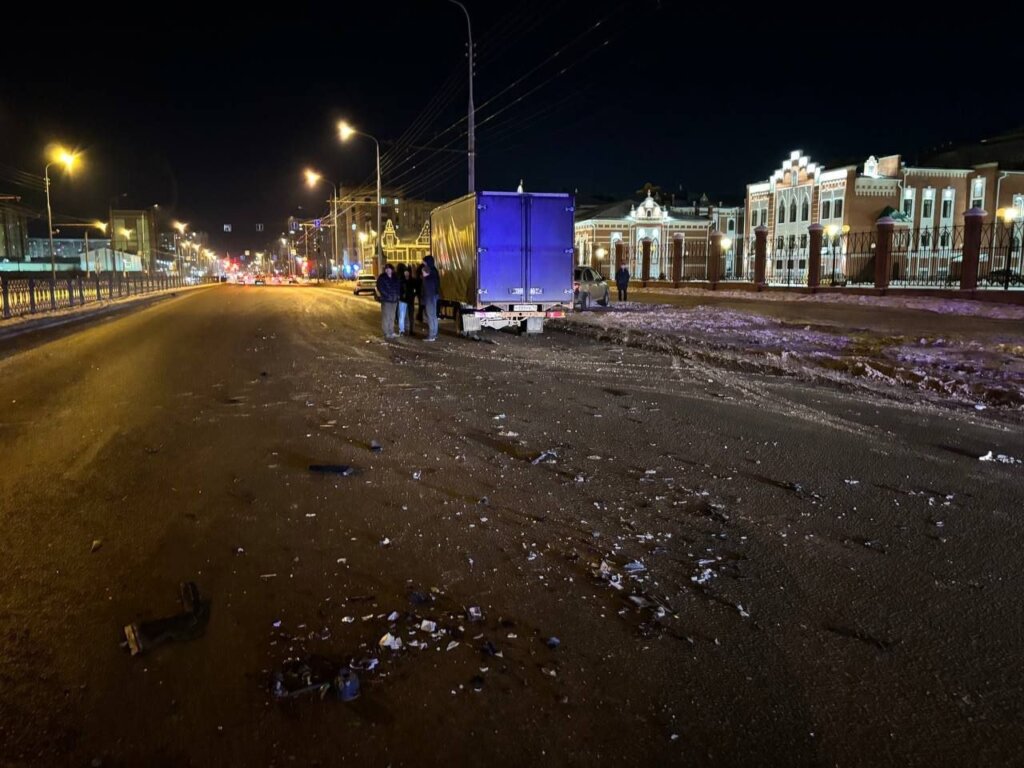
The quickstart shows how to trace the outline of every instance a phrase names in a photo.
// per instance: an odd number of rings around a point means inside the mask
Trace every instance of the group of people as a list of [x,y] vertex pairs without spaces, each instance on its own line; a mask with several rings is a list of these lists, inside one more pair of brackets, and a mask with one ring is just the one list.
[[[424,341],[435,342],[438,334],[438,304],[440,293],[440,278],[432,256],[428,254],[416,269],[404,264],[395,265],[388,263],[377,279],[377,291],[381,306],[382,331],[386,339],[393,339],[400,335],[414,336],[414,308],[418,298],[419,304],[420,320],[427,323],[427,335]],[[395,331],[396,318],[398,329],[397,335]]]

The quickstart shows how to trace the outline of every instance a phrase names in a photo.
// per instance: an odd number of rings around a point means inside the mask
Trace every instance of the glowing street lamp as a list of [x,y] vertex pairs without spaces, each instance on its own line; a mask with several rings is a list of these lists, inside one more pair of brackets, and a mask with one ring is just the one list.
[[[377,199],[377,232],[381,233],[381,178],[379,142],[375,137],[354,128],[345,121],[340,121],[337,126],[340,140],[345,143],[354,136],[360,135],[373,141],[376,148],[376,165],[377,187],[376,191]],[[381,262],[383,254],[379,236],[376,245],[377,250],[378,268],[378,272],[383,271]]]
[[55,250],[53,236],[52,207],[51,208],[49,169],[51,165],[60,164],[65,166],[66,171],[70,174],[77,159],[77,155],[61,147],[55,147],[51,153],[51,161],[45,165],[44,176],[47,207],[52,281],[56,282],[55,255]]
[[1006,247],[1006,259],[1004,273],[1004,288],[1009,289],[1011,278],[1011,263],[1014,246],[1014,223],[1017,217],[1017,209],[1013,207],[998,208],[997,216],[1002,219],[1005,227]]
[[[337,205],[339,193],[338,188],[333,182],[327,181],[332,186],[332,199],[333,236],[334,246],[334,260],[337,265],[339,259],[338,251],[340,238],[339,234]],[[310,169],[305,170],[306,183],[310,188],[314,187],[321,181],[326,181],[321,175]],[[327,277],[328,270],[325,270],[325,281]]]

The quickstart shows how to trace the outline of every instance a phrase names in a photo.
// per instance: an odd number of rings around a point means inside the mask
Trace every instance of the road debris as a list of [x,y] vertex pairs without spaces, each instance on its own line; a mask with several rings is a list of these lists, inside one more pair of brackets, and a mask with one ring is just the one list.
[[355,473],[354,467],[349,465],[335,464],[311,464],[308,471],[319,474],[335,474],[343,476],[349,476]]
[[193,582],[182,582],[179,586],[179,597],[183,611],[177,615],[145,622],[128,624],[123,629],[131,655],[138,655],[166,642],[191,640],[200,637],[204,632],[209,620],[210,612],[210,601],[201,598],[197,585]]

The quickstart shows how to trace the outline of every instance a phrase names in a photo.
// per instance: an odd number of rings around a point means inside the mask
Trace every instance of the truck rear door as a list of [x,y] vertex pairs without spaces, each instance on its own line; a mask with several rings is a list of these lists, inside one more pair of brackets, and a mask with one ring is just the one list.
[[478,197],[479,293],[478,304],[510,304],[522,302],[526,294],[525,279],[525,249],[522,200],[520,195],[480,193]]
[[574,214],[573,199],[566,195],[533,194],[525,196],[528,245],[526,264],[528,302],[570,303],[572,299],[573,243]]

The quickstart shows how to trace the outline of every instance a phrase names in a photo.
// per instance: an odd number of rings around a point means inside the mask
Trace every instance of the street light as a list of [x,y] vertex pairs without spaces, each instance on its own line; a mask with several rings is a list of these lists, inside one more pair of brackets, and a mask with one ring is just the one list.
[[50,166],[58,163],[64,165],[68,173],[72,172],[77,155],[61,147],[56,147],[51,153],[51,161],[45,165],[44,172],[45,189],[47,205],[49,241],[51,264],[51,275],[54,285],[56,281],[55,254],[53,235],[52,210],[51,206],[49,170]]
[[468,117],[468,192],[472,194],[475,190],[475,114],[473,90],[473,76],[474,52],[472,38],[471,20],[468,11],[464,5],[457,0],[448,0],[461,8],[466,18],[468,37],[468,45],[467,54],[469,71],[468,88],[469,98]]
[[360,135],[373,141],[376,147],[377,203],[377,241],[376,245],[378,265],[378,273],[383,272],[381,261],[383,256],[380,238],[381,228],[381,179],[379,142],[376,138],[364,132],[355,129],[345,121],[340,121],[337,126],[340,140],[346,142],[355,135]]
[[[339,193],[338,188],[334,183],[326,180],[319,174],[309,169],[305,171],[306,180],[309,187],[315,187],[318,182],[325,181],[332,186],[333,193],[332,198],[332,206],[334,253],[334,259],[336,265],[339,261],[339,241],[338,216],[337,205]],[[325,280],[328,277],[325,270]]]
[[1004,280],[1004,288],[1008,290],[1011,282],[1011,264],[1014,241],[1014,222],[1017,216],[1017,209],[1013,207],[1000,208],[997,212],[997,216],[1003,220],[1006,230],[1006,241],[1007,245]]
[[86,275],[90,272],[89,259],[90,254],[88,232],[89,228],[96,228],[105,234],[108,226],[106,222],[97,220],[89,223],[63,223],[58,225],[58,227],[80,227],[84,228],[85,269]]

